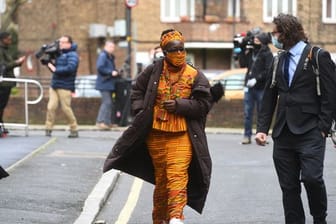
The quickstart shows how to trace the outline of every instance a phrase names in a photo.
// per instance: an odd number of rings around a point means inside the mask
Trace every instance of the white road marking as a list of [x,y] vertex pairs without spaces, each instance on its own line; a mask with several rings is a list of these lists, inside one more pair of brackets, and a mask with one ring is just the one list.
[[133,182],[131,190],[125,205],[124,206],[115,224],[127,224],[135,207],[138,200],[141,189],[143,184],[143,180],[139,179],[140,178],[135,178],[134,182]]

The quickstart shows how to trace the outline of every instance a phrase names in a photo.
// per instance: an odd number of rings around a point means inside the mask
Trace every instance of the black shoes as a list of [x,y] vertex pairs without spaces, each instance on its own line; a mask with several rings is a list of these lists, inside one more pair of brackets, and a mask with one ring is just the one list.
[[[69,133],[68,138],[77,138],[79,137],[77,129],[76,131],[70,131],[70,135]],[[47,130],[49,129],[45,130],[45,136],[50,137],[52,136],[52,130]]]
[[0,139],[2,137],[6,137],[9,132],[8,129],[5,128],[4,125],[0,125]]

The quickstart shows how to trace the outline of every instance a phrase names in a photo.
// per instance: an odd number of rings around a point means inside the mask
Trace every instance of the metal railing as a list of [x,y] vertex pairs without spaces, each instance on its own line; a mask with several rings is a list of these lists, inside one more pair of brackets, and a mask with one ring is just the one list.
[[[25,135],[28,136],[29,124],[29,114],[28,105],[31,104],[36,104],[41,101],[41,100],[43,97],[43,88],[41,84],[38,81],[30,79],[10,78],[2,78],[1,77],[0,82],[4,81],[11,82],[24,83],[24,106],[25,112],[24,110],[25,118],[25,122],[24,124],[16,123],[5,123],[5,127],[6,126],[23,127],[25,130]],[[38,97],[34,100],[29,100],[28,95],[28,86],[29,82],[30,84],[34,84],[38,86],[40,91],[38,92],[40,93]]]

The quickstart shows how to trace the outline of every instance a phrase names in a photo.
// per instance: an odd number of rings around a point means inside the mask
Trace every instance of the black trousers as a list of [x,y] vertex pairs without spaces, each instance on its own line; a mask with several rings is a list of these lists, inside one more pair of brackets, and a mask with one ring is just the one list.
[[1,86],[0,87],[0,123],[3,123],[3,115],[5,107],[6,107],[9,100],[10,95],[11,91],[11,88],[13,87]]
[[323,178],[323,173],[326,139],[322,137],[321,132],[316,128],[302,135],[296,135],[290,132],[286,126],[278,138],[274,138],[274,144],[273,159],[283,196],[283,204],[286,224],[305,224],[305,215],[301,198],[301,181],[303,184],[307,194],[310,212],[314,219],[314,224],[326,224],[327,208],[327,196],[326,189]]

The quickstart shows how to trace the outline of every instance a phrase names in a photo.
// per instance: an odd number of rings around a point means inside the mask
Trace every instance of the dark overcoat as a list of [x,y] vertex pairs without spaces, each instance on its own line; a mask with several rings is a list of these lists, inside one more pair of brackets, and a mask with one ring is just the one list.
[[[163,61],[159,60],[148,66],[138,77],[136,81],[133,85],[131,95],[132,109],[136,114],[132,123],[117,141],[108,156],[105,162],[103,171],[106,172],[111,169],[116,169],[138,177],[155,185],[154,169],[146,144],[146,139],[148,134],[152,127],[153,111],[160,76],[162,71]],[[188,133],[192,143],[193,153],[192,160],[189,169],[189,180],[187,189],[188,199],[187,204],[201,214],[203,209],[209,188],[210,182],[212,164],[205,133],[205,125],[206,117],[213,103],[211,96],[209,82],[203,74],[199,70],[192,87],[191,97],[188,99],[176,99],[177,106],[176,113],[186,117],[188,128]]]

